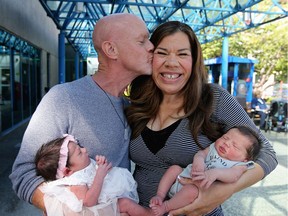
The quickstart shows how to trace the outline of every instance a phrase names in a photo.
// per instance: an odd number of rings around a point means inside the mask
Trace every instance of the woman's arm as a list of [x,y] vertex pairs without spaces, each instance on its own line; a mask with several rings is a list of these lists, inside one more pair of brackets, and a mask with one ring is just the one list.
[[[240,191],[256,183],[261,180],[264,176],[264,171],[259,165],[255,163],[255,168],[247,171],[241,177],[238,181],[234,183],[230,183],[214,182],[209,189],[199,189],[199,195],[197,199],[191,204],[179,209],[169,212],[170,216],[183,214],[189,216],[197,216],[207,214],[220,205],[229,198],[235,193]],[[182,181],[183,184],[191,183],[191,180],[185,178],[185,182]]]
[[[244,189],[256,183],[273,171],[277,165],[277,161],[276,154],[270,142],[258,129],[245,111],[235,99],[234,97],[221,87],[217,85],[210,85],[213,87],[215,104],[214,105],[214,110],[213,117],[215,121],[224,125],[226,130],[227,130],[235,126],[244,125],[249,127],[259,135],[259,140],[262,146],[255,164],[255,168],[244,173],[236,183],[227,183],[217,182],[213,183],[209,189],[199,189],[199,196],[193,203],[180,209],[171,212],[169,215],[175,215],[184,214],[188,216],[196,216],[206,214],[210,212],[221,204],[235,193]],[[186,179],[184,180],[188,182],[192,180]]]

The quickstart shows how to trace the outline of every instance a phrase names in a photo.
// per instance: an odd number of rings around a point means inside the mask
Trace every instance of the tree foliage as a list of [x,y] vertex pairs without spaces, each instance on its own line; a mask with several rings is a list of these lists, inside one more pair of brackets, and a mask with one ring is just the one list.
[[[233,35],[229,39],[229,55],[233,56],[237,56],[245,58],[254,58],[258,60],[258,62],[255,66],[256,79],[254,84],[254,88],[262,91],[265,89],[261,89],[268,80],[269,76],[274,75],[275,83],[282,81],[282,82],[287,83],[287,79],[288,65],[287,61],[288,45],[287,39],[288,27],[288,18],[284,18],[249,30]],[[202,45],[204,58],[207,59],[218,57],[222,55],[222,40],[218,40],[207,44]]]

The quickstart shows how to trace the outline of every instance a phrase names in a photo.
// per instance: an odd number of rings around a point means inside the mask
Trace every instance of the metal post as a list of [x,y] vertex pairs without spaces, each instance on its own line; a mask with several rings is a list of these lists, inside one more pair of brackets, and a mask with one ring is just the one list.
[[80,78],[84,76],[83,71],[83,60],[81,57],[79,65],[79,76]]
[[58,67],[59,67],[58,71],[59,75],[59,83],[64,83],[65,81],[65,75],[66,77],[65,70],[65,33],[61,31],[58,38],[59,48],[58,47],[59,55],[59,62]]
[[234,66],[234,83],[233,96],[237,96],[237,92],[238,80],[239,64],[240,63],[235,63]]
[[76,52],[74,62],[75,60],[75,78],[76,80],[79,79],[79,54],[80,53]]
[[252,99],[253,91],[253,77],[254,69],[254,65],[252,62],[250,65],[250,72],[247,82],[248,80],[247,85],[248,83],[247,87],[247,91],[246,102],[251,103]]
[[229,40],[228,42],[228,37],[225,36],[223,39],[222,50],[222,65],[221,69],[222,81],[222,86],[223,88],[227,89],[228,72],[228,46]]

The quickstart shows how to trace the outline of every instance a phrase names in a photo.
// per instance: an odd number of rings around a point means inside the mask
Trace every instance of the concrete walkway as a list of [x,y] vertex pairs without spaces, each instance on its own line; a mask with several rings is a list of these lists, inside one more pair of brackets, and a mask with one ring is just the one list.
[[[223,205],[225,216],[288,216],[287,205],[288,207],[288,145],[287,140],[288,136],[283,133],[277,133],[273,131],[265,133],[272,143],[278,156],[279,164],[275,170],[270,175],[260,182],[234,195],[228,200]],[[11,168],[20,146],[21,141],[26,125],[26,123],[17,129],[1,138],[0,139],[0,216],[39,216],[43,213],[31,205],[18,199],[11,187],[11,183],[8,177],[11,171]]]
[[239,192],[235,194],[228,200],[223,204],[223,208],[226,216],[288,216],[288,144],[287,140],[288,136],[283,133],[279,133],[273,131],[265,133],[267,138],[271,141],[276,152],[279,164],[273,172],[264,179],[256,184]]
[[23,134],[28,124],[22,124],[19,128],[0,138],[0,207],[0,216],[35,216],[42,215],[42,212],[33,206],[19,199],[16,195],[12,189],[12,185],[10,179],[7,177],[10,175],[12,166],[19,149]]

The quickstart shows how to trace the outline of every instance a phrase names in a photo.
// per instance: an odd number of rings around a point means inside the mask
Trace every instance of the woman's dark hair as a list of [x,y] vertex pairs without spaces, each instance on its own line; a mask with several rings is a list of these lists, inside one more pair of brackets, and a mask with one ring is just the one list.
[[[167,36],[172,35],[178,32],[183,32],[188,36],[191,48],[193,62],[192,63],[192,73],[187,83],[181,92],[184,96],[183,108],[185,112],[185,117],[189,118],[189,126],[193,137],[200,148],[202,148],[198,140],[199,133],[204,133],[213,141],[214,141],[221,136],[220,130],[220,126],[210,121],[213,109],[213,94],[212,90],[208,84],[207,77],[207,73],[205,70],[203,57],[201,47],[199,42],[191,27],[184,23],[176,21],[170,21],[160,25],[153,33],[150,39],[156,49],[162,39]],[[140,135],[150,119],[156,117],[160,104],[163,98],[163,95],[161,91],[154,82],[151,76],[145,75],[138,77],[131,83],[130,94],[131,105],[125,111],[128,122],[132,129],[132,134],[131,138],[133,139]]]
[[35,157],[36,173],[41,176],[47,181],[51,181],[56,180],[56,176],[60,154],[60,150],[65,137],[61,138],[58,138],[47,143],[42,145],[40,149],[37,152]]

